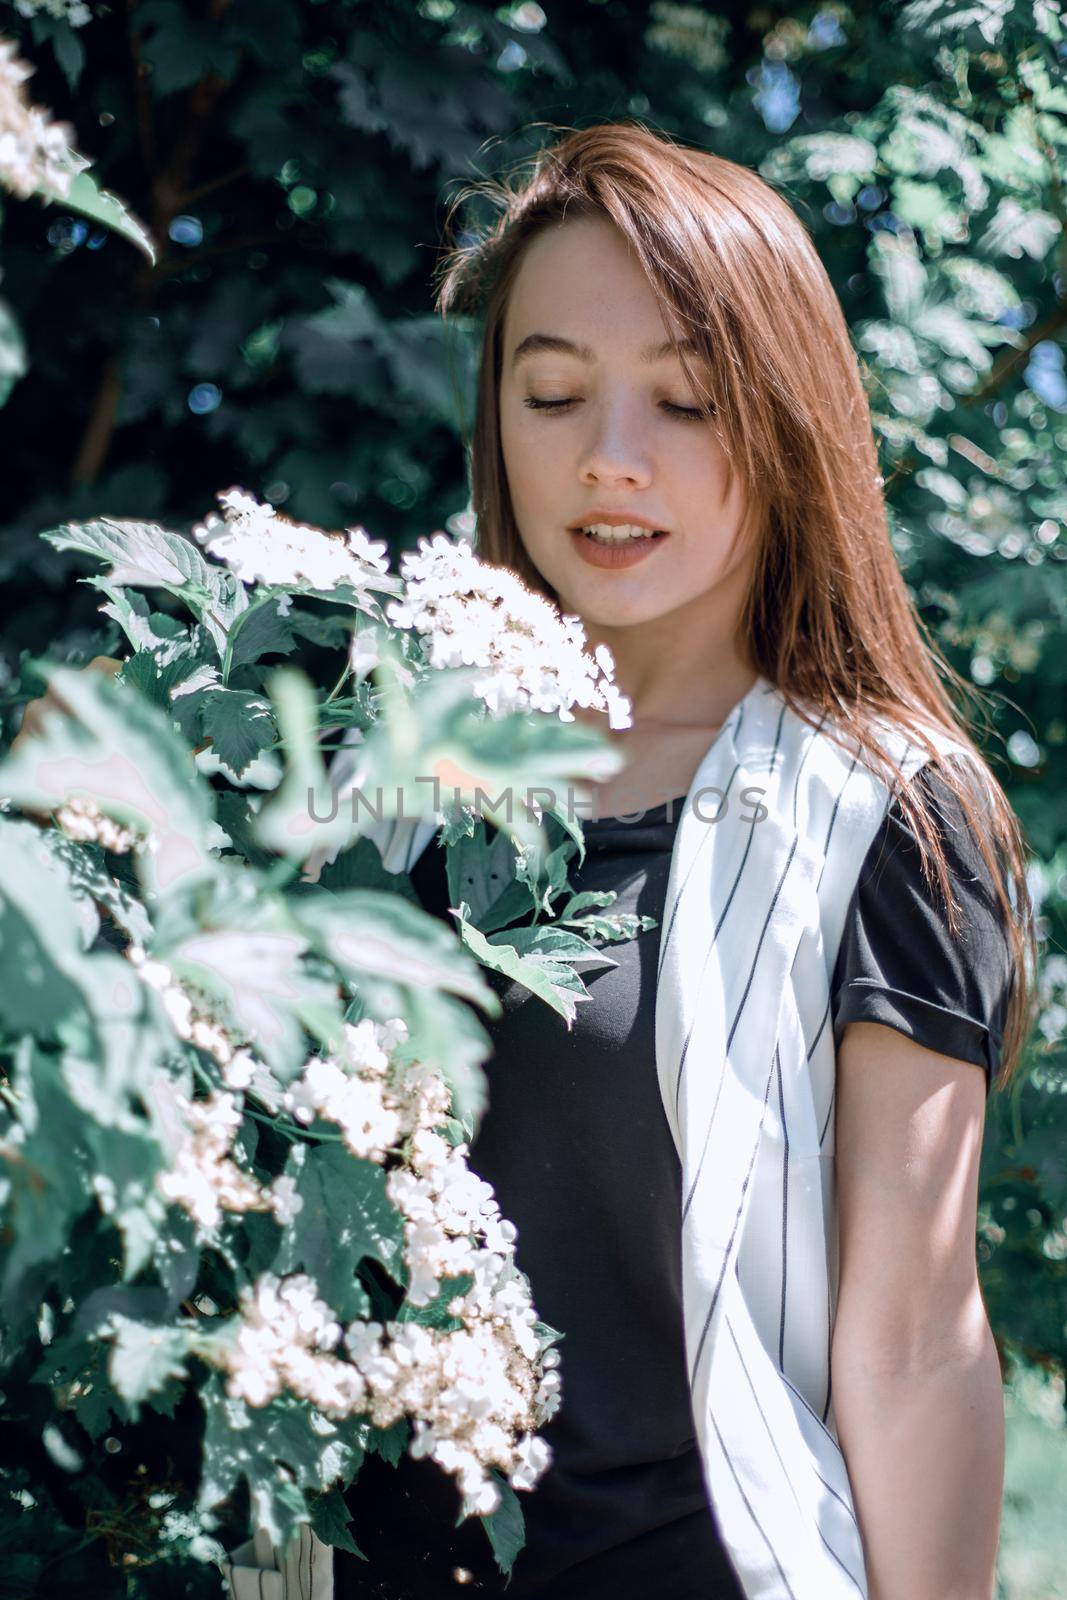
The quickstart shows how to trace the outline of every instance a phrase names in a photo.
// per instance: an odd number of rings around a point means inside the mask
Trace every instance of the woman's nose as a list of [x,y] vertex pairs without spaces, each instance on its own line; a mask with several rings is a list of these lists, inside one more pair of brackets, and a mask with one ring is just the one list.
[[580,472],[583,482],[611,483],[616,480],[645,485],[650,479],[651,471],[647,448],[647,438],[633,408],[624,406],[590,408],[591,433],[582,454]]

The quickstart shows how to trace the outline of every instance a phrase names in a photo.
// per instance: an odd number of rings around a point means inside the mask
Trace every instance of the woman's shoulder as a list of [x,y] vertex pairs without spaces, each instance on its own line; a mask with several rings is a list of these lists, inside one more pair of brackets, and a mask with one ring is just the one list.
[[[953,920],[937,875],[924,868],[919,832],[900,795],[894,796],[860,865],[845,920],[831,987],[836,1036],[850,1020],[884,1021],[932,1049],[985,1067],[990,1084],[995,1076],[1015,969],[1006,916],[997,881],[999,866],[988,863],[980,843],[982,797],[976,767],[926,760],[911,778],[910,789],[926,810],[933,836],[942,853],[955,913]],[[960,788],[968,789],[974,821],[961,797]]]
[[916,719],[913,724],[887,712],[870,714],[866,727],[870,748],[866,748],[846,719],[802,697],[793,697],[774,687],[763,706],[764,718],[776,719],[775,752],[782,774],[783,791],[792,793],[797,820],[802,828],[806,813],[816,818],[829,808],[835,815],[843,806],[872,828],[881,820],[901,789],[928,769],[932,774],[946,761],[965,763],[980,781],[981,762],[973,746],[959,734],[926,719]]
[[[923,845],[936,845],[942,854],[951,893],[970,921],[999,925],[1005,920],[1000,888],[1010,895],[1010,878],[988,820],[990,792],[983,784],[981,765],[975,761],[927,760],[911,777],[907,791],[913,807],[910,813],[901,792],[891,798],[881,826],[862,866],[861,879],[877,884],[889,873],[921,877],[923,895],[941,903],[944,897],[921,866]],[[920,806],[928,827],[922,830],[913,812],[916,805]]]

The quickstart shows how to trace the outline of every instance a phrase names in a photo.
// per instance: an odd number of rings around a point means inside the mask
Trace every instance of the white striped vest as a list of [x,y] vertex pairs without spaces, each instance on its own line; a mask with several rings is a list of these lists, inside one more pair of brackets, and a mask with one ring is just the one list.
[[[837,1443],[829,1378],[830,1338],[837,1292],[837,1247],[833,1173],[835,1056],[829,988],[848,907],[860,868],[891,800],[889,788],[857,755],[792,711],[774,686],[761,676],[727,719],[699,765],[678,822],[662,918],[655,1014],[656,1066],[662,1101],[682,1167],[682,1251],[685,1346],[696,1436],[719,1528],[748,1600],[868,1600],[863,1554],[844,1457]],[[436,831],[436,821],[387,819],[369,830],[389,871],[409,870]],[[897,728],[883,724],[881,744],[903,775],[911,776],[928,757]],[[969,754],[965,747],[930,729],[935,748]]]

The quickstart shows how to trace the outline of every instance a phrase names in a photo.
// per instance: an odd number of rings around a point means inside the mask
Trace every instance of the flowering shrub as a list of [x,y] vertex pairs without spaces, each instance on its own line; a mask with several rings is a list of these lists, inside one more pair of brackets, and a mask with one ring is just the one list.
[[[557,1332],[540,1321],[515,1255],[516,1232],[466,1158],[486,1101],[482,1065],[492,1046],[473,1009],[500,1014],[484,966],[522,983],[571,1022],[585,990],[580,973],[648,920],[609,913],[613,894],[571,894],[565,865],[582,844],[576,818],[542,786],[611,775],[620,758],[574,707],[628,720],[606,650],[588,656],[579,625],[442,534],[402,557],[400,576],[361,528],[327,535],[231,489],[190,539],[150,524],[105,518],[43,535],[104,565],[89,578],[131,647],[116,676],[59,669],[47,674],[60,701],[0,764],[0,1186],[5,1418],[18,1437],[0,1529],[35,1573],[80,1541],[79,1569],[107,1555],[141,1594],[162,1562],[219,1562],[232,1539],[261,1527],[281,1549],[306,1521],[325,1542],[355,1550],[342,1497],[366,1453],[428,1455],[457,1479],[465,1516],[479,1515],[505,1572],[523,1541],[517,1492],[535,1487],[551,1457],[537,1431],[562,1401]],[[423,912],[391,849],[418,829],[445,848],[456,933]],[[276,661],[302,651],[308,668]]]
[[[92,163],[72,147],[73,129],[68,123],[52,121],[48,111],[29,102],[23,86],[35,69],[18,57],[14,42],[0,36],[0,189],[24,200],[35,195],[46,204],[61,200],[64,206],[127,238],[154,261],[155,249],[149,234],[115,195],[99,189],[88,169]],[[8,303],[0,296],[0,408],[5,404],[15,383],[27,371],[27,356],[21,329]],[[17,9],[29,17],[41,11],[75,28],[91,19],[91,10],[78,0],[17,0]],[[0,202],[0,222],[4,211]]]

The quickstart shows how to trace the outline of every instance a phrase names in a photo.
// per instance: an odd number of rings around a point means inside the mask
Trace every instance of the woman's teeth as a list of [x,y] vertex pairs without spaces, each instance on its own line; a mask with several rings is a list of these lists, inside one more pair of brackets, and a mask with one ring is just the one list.
[[607,543],[623,542],[632,539],[662,536],[663,530],[652,531],[642,526],[626,525],[593,524],[580,529],[586,536]]

